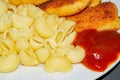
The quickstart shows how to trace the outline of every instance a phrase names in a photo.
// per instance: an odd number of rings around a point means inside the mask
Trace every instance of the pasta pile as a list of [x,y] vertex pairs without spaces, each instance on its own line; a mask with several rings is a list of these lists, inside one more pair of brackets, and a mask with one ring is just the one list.
[[59,18],[57,15],[49,15],[37,7],[31,4],[27,4],[21,5],[17,7],[14,5],[9,4],[9,2],[2,0],[0,0],[0,72],[9,72],[15,70],[21,63],[21,65],[30,66],[36,66],[40,64],[40,63],[45,65],[44,66],[45,71],[50,72],[54,72],[58,71],[63,72],[67,72],[72,70],[72,64],[81,62],[85,56],[85,52],[83,48],[79,46],[75,46],[71,44],[74,39],[76,32],[74,31],[74,27],[76,23],[74,21],[68,20],[64,17]]

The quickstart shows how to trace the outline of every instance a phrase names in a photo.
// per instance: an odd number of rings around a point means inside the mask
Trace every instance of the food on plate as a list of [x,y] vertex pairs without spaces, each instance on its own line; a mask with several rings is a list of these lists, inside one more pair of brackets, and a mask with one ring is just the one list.
[[78,33],[77,32],[77,36],[73,43],[74,45],[79,46],[80,46],[85,49],[86,53],[84,54],[86,54],[84,60],[82,62],[83,66],[84,65],[91,70],[99,72],[103,72],[117,60],[120,58],[120,33],[119,33],[116,31],[110,30],[102,31],[98,31],[94,29],[88,29],[83,31],[82,31]]
[[1,51],[0,55],[1,54],[2,55],[6,55],[10,53],[14,53],[17,54],[17,52],[15,46],[15,42],[8,38],[4,38],[7,37],[5,35],[6,33],[0,36],[0,43],[1,47],[0,45]]
[[25,50],[29,49],[29,44],[28,40],[24,37],[23,36],[21,37],[17,40],[15,46],[16,44],[16,49],[19,53],[21,50]]
[[[92,4],[92,3],[96,3],[95,1],[91,2],[90,6],[90,0],[73,0],[75,1],[69,0],[71,1],[52,0],[38,6],[34,5],[32,4],[34,3],[29,4],[28,5],[26,1],[21,0],[19,4],[14,5],[10,3],[5,0],[1,0],[0,3],[1,10],[0,13],[0,72],[9,72],[15,70],[19,65],[30,66],[37,66],[41,64],[43,64],[45,71],[50,72],[57,72],[55,71],[64,72],[68,72],[72,70],[73,68],[73,64],[83,63],[86,66],[90,68],[91,68],[92,66],[93,70],[104,71],[109,64],[110,62],[114,61],[117,57],[117,52],[120,52],[119,47],[120,49],[119,43],[120,45],[120,34],[115,31],[120,28],[120,21],[118,17],[118,13],[117,8],[113,3],[109,2],[101,3],[99,5],[99,0],[97,0],[98,4]],[[101,66],[100,62],[103,64],[101,61],[105,62],[108,61],[108,63],[105,63],[105,66]],[[115,56],[112,58],[106,54],[106,52],[110,53],[111,56]],[[49,13],[49,9],[53,11],[53,13]],[[65,17],[58,17],[61,16],[67,16],[67,18]],[[104,49],[103,46],[107,46]],[[116,54],[111,54],[112,52]],[[22,3],[21,3],[23,1],[25,4]],[[58,13],[54,13],[54,11],[56,12]],[[96,67],[97,64],[97,69]]]
[[98,6],[86,8],[85,10],[75,15],[71,16],[68,17],[68,19],[75,21],[77,24],[75,28],[75,31],[79,32],[84,30],[87,29],[95,29],[99,31],[108,30],[118,30],[120,28],[119,24],[120,26],[120,20],[118,16],[118,12],[117,8],[115,4],[111,2],[105,2],[98,5]]
[[31,17],[25,16],[14,14],[12,15],[13,25],[16,29],[21,29],[26,27],[30,27],[32,25],[33,19],[29,18]]
[[[8,33],[12,40],[17,41],[20,37],[24,37],[28,40],[29,39],[33,36],[34,32],[34,30],[30,28],[26,28],[18,30],[19,29],[14,28],[10,28],[8,32]],[[30,40],[30,42],[31,42],[31,41]]]
[[30,46],[35,50],[37,50],[43,47],[44,45],[44,39],[43,39],[38,36],[31,36],[29,40],[30,42]]
[[84,59],[85,55],[85,49],[81,48],[83,47],[77,46],[74,48],[69,50],[67,54],[66,55],[71,62],[74,63],[78,63],[82,61]]
[[19,60],[22,65],[29,66],[35,66],[40,64],[40,63],[37,58],[33,50],[31,49],[28,49],[24,50],[20,50],[19,53]]
[[96,6],[101,3],[101,0],[90,0],[90,2],[89,7],[93,7]]
[[47,59],[49,59],[50,55],[50,49],[46,47],[45,48],[41,48],[37,50],[36,50],[35,54],[36,54],[39,61],[39,62],[44,63],[46,63]]
[[73,67],[72,67],[71,63],[67,58],[59,56],[56,56],[49,58],[45,64],[45,69],[46,71],[51,73],[54,72],[58,71],[62,72],[66,72],[71,71]]
[[10,72],[14,70],[17,70],[15,69],[19,66],[19,62],[18,55],[13,53],[9,53],[6,55],[3,54],[2,57],[0,54],[0,72]]
[[[39,8],[34,5],[30,4],[23,4],[18,6],[8,3],[7,2],[6,6],[2,5],[0,5],[2,8],[5,7],[7,7],[5,12],[4,9],[3,9],[2,9],[0,17],[0,51],[0,72],[7,72],[14,71],[19,65],[30,66],[37,66],[41,64],[41,63],[44,64],[44,69],[48,72],[54,72],[58,71],[63,72],[67,72],[72,70],[72,63],[77,63],[82,61],[85,56],[83,49],[79,49],[75,47],[72,43],[76,34],[76,33],[74,30],[76,24],[74,21],[66,19],[65,17],[59,17],[55,14],[48,14]],[[74,54],[72,53],[76,53],[77,54],[73,56],[75,57],[72,57],[70,56]],[[1,4],[6,3],[4,0],[1,0],[4,2]],[[77,56],[77,59],[73,59],[76,58]],[[65,55],[69,54],[68,55],[68,56]],[[82,50],[82,54],[81,52]],[[79,54],[79,58],[78,56]],[[52,61],[52,65],[51,63]]]
[[57,14],[59,16],[65,16],[72,15],[81,11],[86,8],[89,4],[90,0],[51,0],[47,2],[40,5],[39,6],[40,8],[49,14]]
[[[39,35],[43,37],[43,38],[47,38],[51,37],[54,33],[54,30],[49,26],[50,25],[46,23],[47,19],[46,21],[45,17],[40,17],[36,19],[34,23],[35,29]],[[41,27],[40,28],[40,26],[41,26]],[[47,31],[47,32],[46,33],[46,31]]]
[[5,37],[3,34],[4,37],[0,37],[0,72],[10,72],[14,70],[16,70],[16,69],[19,65],[19,61],[17,52],[15,48],[15,44],[13,40],[12,42],[12,40],[8,38],[3,38]]
[[8,30],[12,24],[11,14],[7,13],[9,14],[2,14],[0,17],[0,32],[5,32],[7,28]]
[[18,6],[22,4],[31,4],[38,5],[43,3],[47,1],[50,1],[48,0],[9,0],[10,3],[15,5]]
[[2,0],[0,0],[0,16],[5,13],[7,12],[8,8],[7,3]]

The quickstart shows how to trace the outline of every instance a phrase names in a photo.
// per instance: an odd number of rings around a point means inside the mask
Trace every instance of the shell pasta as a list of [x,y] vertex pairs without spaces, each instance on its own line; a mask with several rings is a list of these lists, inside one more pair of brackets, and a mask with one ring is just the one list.
[[58,16],[54,14],[50,15],[46,13],[39,8],[31,4],[25,4],[17,6],[13,5],[8,2],[3,1],[5,0],[0,0],[0,72],[7,72],[14,71],[19,65],[30,66],[36,66],[40,65],[40,63],[44,64],[44,68],[46,72],[57,72],[55,71],[63,72],[67,72],[71,71],[73,67],[72,64],[81,62],[85,56],[85,50],[80,47],[75,47],[72,43],[76,35],[76,33],[74,30],[75,25],[76,23],[74,21],[68,20],[64,17],[58,17]]

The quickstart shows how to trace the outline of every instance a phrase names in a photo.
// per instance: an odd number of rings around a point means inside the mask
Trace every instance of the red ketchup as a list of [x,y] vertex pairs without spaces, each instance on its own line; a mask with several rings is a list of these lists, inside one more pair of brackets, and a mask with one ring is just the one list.
[[120,33],[118,33],[115,31],[103,31],[99,32],[95,30],[91,29],[87,30],[85,30],[81,32],[77,33],[76,39],[75,39],[73,43],[75,46],[78,45],[83,47],[86,51],[86,55],[83,61],[82,60],[82,64],[86,66],[88,68],[95,71],[102,72],[112,63],[117,59],[119,54],[120,54]]

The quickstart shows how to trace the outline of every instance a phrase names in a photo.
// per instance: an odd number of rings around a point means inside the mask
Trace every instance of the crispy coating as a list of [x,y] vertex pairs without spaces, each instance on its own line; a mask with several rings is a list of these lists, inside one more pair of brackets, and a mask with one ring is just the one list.
[[101,3],[101,0],[91,0],[89,6],[89,7],[93,7],[96,6]]
[[120,28],[120,21],[118,15],[118,11],[116,5],[110,2],[105,2],[103,3],[102,3],[97,6],[88,8],[81,12],[75,15],[67,17],[68,19],[73,20],[77,23],[76,28],[75,26],[75,31],[79,32],[86,29],[97,29],[98,31],[109,30],[116,30]]
[[47,2],[39,6],[39,7],[45,11],[50,14],[57,14],[59,16],[65,16],[72,15],[81,11],[86,8],[89,4],[90,0],[51,0]]
[[15,5],[18,6],[22,4],[30,4],[39,5],[47,1],[50,1],[48,0],[9,0],[10,3]]

